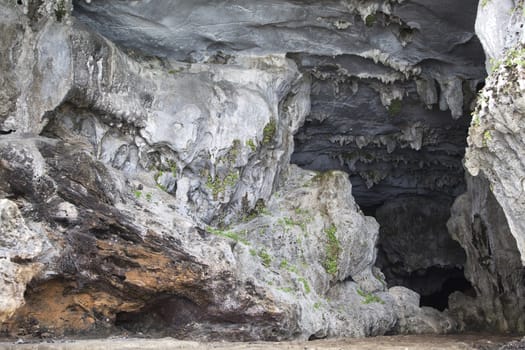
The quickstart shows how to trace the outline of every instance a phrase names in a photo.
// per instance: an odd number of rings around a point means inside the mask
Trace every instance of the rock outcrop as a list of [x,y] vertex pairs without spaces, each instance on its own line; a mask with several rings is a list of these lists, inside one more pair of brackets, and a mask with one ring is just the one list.
[[[392,6],[390,14],[365,17],[365,23],[354,24],[342,32],[371,33],[370,44],[385,44],[374,52],[380,53],[376,58],[350,51],[333,57],[305,52],[290,55],[303,70],[309,71],[312,77],[311,112],[296,136],[296,148],[291,161],[308,169],[321,170],[337,169],[349,172],[356,201],[367,214],[375,216],[380,224],[380,259],[377,265],[384,270],[389,286],[403,285],[423,294],[422,302],[446,309],[449,281],[458,280],[456,289],[468,284],[463,277],[463,261],[461,249],[449,236],[446,227],[452,201],[465,191],[463,159],[468,127],[477,89],[481,88],[485,75],[483,50],[474,33],[477,1],[453,2],[406,1]],[[440,293],[439,301],[427,301]]]
[[516,240],[522,259],[525,265],[525,198],[522,194],[525,190],[525,165],[521,156],[524,149],[522,124],[525,108],[524,90],[523,81],[524,77],[523,62],[525,55],[525,50],[519,42],[516,47],[510,48],[502,59],[494,68],[493,74],[488,78],[486,86],[480,95],[479,102],[469,133],[469,146],[466,156],[466,167],[472,175],[484,174],[489,180],[493,193],[503,209],[509,225],[510,231]]
[[16,204],[8,199],[0,199],[0,276],[2,276],[2,282],[0,285],[0,294],[2,297],[0,304],[0,319],[5,320],[14,314],[24,303],[24,293],[26,289],[26,285],[41,271],[42,265],[38,261],[46,245],[46,235],[40,231],[36,232],[27,226]]
[[525,175],[523,158],[524,146],[523,118],[525,111],[523,95],[524,89],[523,9],[523,1],[481,1],[479,5],[476,28],[488,57],[488,69],[492,71],[480,93],[469,131],[468,146],[465,159],[465,167],[473,177],[467,175],[467,193],[457,198],[452,210],[452,216],[448,224],[450,232],[466,251],[465,274],[472,284],[475,293],[468,295],[457,293],[452,295],[450,301],[451,311],[460,322],[462,328],[488,329],[492,331],[525,332],[524,310],[525,269],[523,265],[525,257],[525,205],[523,193],[525,189],[523,179]]
[[476,177],[468,177],[468,192],[457,198],[452,209],[452,216],[448,223],[449,231],[465,250],[467,257],[467,261],[465,265],[465,275],[472,284],[474,291],[470,295],[457,292],[451,295],[449,304],[450,310],[460,322],[461,328],[482,330],[486,329],[503,332],[525,332],[524,302],[525,293],[524,276],[525,270],[521,263],[520,254],[517,248],[516,241],[510,232],[508,224],[503,211],[489,187],[488,181],[480,175]]
[[[285,54],[295,46],[278,50],[261,34],[245,45],[262,46],[261,50],[238,52],[212,49],[203,28],[198,38],[159,40],[163,30],[151,23],[155,20],[173,30],[185,12],[167,12],[172,3],[71,2],[60,0],[40,2],[2,1],[2,50],[3,108],[0,120],[0,194],[2,198],[2,301],[2,331],[11,335],[109,334],[124,331],[207,339],[276,339],[379,335],[396,329],[400,332],[420,331],[421,326],[400,321],[423,312],[399,292],[389,293],[382,273],[374,267],[379,226],[374,219],[364,215],[354,201],[347,174],[340,172],[316,173],[289,165],[296,133],[310,112],[311,79]],[[317,21],[317,15],[351,17],[354,23],[363,12],[391,8],[372,2],[366,6],[324,10],[308,4],[308,21]],[[457,326],[446,313],[433,313],[431,332],[448,332]],[[205,3],[181,2],[181,8],[196,11],[210,8]],[[264,3],[261,18],[280,14]],[[219,24],[216,17],[206,19],[211,32]],[[288,20],[304,7],[291,4]],[[325,53],[335,53],[336,42]],[[190,25],[181,34],[194,32]],[[332,35],[342,29],[334,26]],[[146,21],[136,26],[139,17]]]
[[[389,333],[445,333],[472,324],[504,330],[522,330],[523,320],[512,304],[522,307],[522,272],[516,252],[523,247],[521,182],[514,181],[521,168],[519,123],[522,64],[516,50],[510,51],[486,88],[471,129],[467,166],[471,172],[483,171],[491,185],[465,184],[462,160],[471,108],[485,75],[483,52],[473,31],[477,1],[386,0],[301,2],[288,0],[211,2],[182,0],[173,1],[59,0],[35,1],[0,0],[0,190],[0,318],[2,334],[38,336],[73,334],[105,335],[126,332],[206,339],[311,339],[332,336],[368,336]],[[420,306],[419,293],[393,284],[417,287],[409,275],[420,271],[428,281],[437,267],[462,273],[463,265],[477,296],[455,293],[448,312]],[[467,188],[468,192],[457,200],[448,227],[465,252],[446,235],[445,223],[450,202]],[[381,245],[387,279],[376,265],[378,241]],[[502,43],[488,32],[483,40],[495,40],[493,58]],[[423,282],[433,292],[439,290],[443,281]],[[420,223],[407,223],[417,214]]]

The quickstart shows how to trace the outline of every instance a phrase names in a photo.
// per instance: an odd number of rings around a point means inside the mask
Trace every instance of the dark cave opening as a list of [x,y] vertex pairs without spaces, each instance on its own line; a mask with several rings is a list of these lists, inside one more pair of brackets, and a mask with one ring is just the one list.
[[[355,200],[366,215],[375,217],[380,225],[376,266],[384,273],[388,287],[399,285],[415,290],[421,297],[421,306],[430,306],[442,311],[447,308],[449,295],[456,291],[472,294],[473,288],[464,276],[465,253],[459,244],[450,237],[446,224],[450,217],[450,209],[455,199],[466,191],[465,175],[462,162],[467,144],[466,140],[477,93],[484,86],[485,72],[483,51],[476,36],[456,47],[448,53],[457,66],[438,59],[423,60],[417,65],[423,73],[416,77],[385,82],[386,77],[391,73],[390,67],[358,56],[344,55],[331,57],[302,54],[289,54],[302,71],[309,73],[312,81],[311,112],[295,137],[295,149],[291,161],[303,168],[319,171],[341,170],[349,174]],[[454,83],[457,87],[457,98],[461,98],[462,105],[447,108],[446,101],[450,93],[450,82],[443,83],[441,74],[446,71],[462,78]],[[465,18],[461,25],[473,33],[476,1],[464,5],[472,8],[471,17]],[[438,41],[425,43],[430,46],[436,45],[441,38],[434,38]]]
[[[422,294],[420,301],[420,306],[429,306],[437,309],[443,312],[448,306],[448,299],[450,295],[454,292],[458,291],[470,296],[475,297],[475,292],[470,282],[464,277],[463,270],[458,269],[455,274],[454,272],[448,275],[448,279],[443,283],[440,290],[428,295]],[[450,277],[456,275],[458,277]]]
[[464,115],[455,121],[451,116],[450,112],[424,106],[419,99],[415,87],[405,82],[403,87],[407,93],[394,119],[389,110],[382,105],[379,93],[369,86],[377,83],[364,80],[339,85],[337,95],[326,81],[313,79],[312,113],[295,138],[296,149],[291,161],[302,167],[318,171],[341,170],[349,174],[355,199],[366,215],[375,217],[380,225],[377,266],[384,273],[388,287],[400,285],[416,291],[421,297],[420,306],[430,306],[442,311],[448,307],[448,296],[455,291],[469,292],[472,288],[462,273],[466,255],[460,245],[450,237],[446,226],[454,199],[466,190],[462,163],[470,119],[470,100],[464,102]]
[[469,284],[463,273],[463,266],[466,260],[465,253],[458,243],[450,237],[446,224],[450,216],[450,208],[454,199],[444,196],[415,196],[411,195],[396,198],[384,203],[371,213],[376,219],[380,225],[380,231],[378,243],[378,255],[376,264],[385,274],[388,287],[399,285],[409,288],[421,295],[421,306],[431,306],[443,311],[447,307],[449,295],[455,291],[464,291],[469,289]]
[[[375,217],[380,225],[377,266],[385,273],[388,286],[403,285],[421,294],[421,304],[442,310],[447,307],[449,295],[454,291],[471,292],[471,287],[463,273],[465,255],[459,244],[452,240],[446,226],[453,200],[466,190],[462,161],[476,93],[484,86],[485,70],[483,50],[473,31],[478,0],[469,0],[463,2],[427,3],[428,12],[421,13],[421,3],[409,1],[395,8],[391,18],[376,25],[354,25],[371,36],[362,40],[365,48],[378,48],[388,59],[363,55],[364,48],[359,46],[344,50],[339,46],[332,54],[283,42],[282,48],[301,70],[311,77],[311,113],[295,137],[296,148],[291,161],[303,168],[320,171],[341,170],[350,174],[355,200],[366,214]],[[79,2],[75,13],[78,18],[104,28],[88,7]],[[108,31],[122,44],[135,45],[137,35]],[[161,56],[163,48],[149,46],[150,40],[138,44]],[[206,42],[207,50],[223,49],[223,44]],[[407,70],[400,62],[412,66]]]
[[115,326],[134,333],[143,333],[150,332],[162,334],[170,334],[184,336],[184,329],[188,324],[202,320],[205,313],[203,309],[187,298],[170,295],[160,295],[150,302],[140,310],[133,312],[121,312],[116,315]]

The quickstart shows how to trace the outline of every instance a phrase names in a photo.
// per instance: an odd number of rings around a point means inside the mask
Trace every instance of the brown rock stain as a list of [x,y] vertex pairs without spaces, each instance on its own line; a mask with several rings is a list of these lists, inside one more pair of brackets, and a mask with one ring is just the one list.
[[[113,328],[117,313],[138,311],[157,296],[170,294],[184,296],[204,305],[208,302],[205,294],[194,286],[203,285],[201,272],[187,261],[169,256],[167,252],[158,252],[150,247],[117,240],[111,241],[96,239],[97,254],[93,266],[97,266],[96,262],[100,262],[97,271],[80,271],[82,275],[89,276],[87,281],[75,282],[63,279],[53,279],[28,288],[25,296],[26,304],[2,326],[4,333],[12,335],[34,335],[48,334],[59,335],[75,333],[85,333]],[[104,285],[109,280],[110,286]]]

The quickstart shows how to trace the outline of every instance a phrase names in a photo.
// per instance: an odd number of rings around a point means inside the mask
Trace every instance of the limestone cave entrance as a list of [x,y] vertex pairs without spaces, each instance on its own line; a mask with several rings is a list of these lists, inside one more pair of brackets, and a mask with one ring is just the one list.
[[[447,307],[448,297],[454,291],[474,293],[463,273],[465,254],[461,246],[450,237],[446,225],[454,199],[466,190],[462,161],[476,93],[483,85],[484,73],[484,54],[477,38],[473,38],[451,53],[461,64],[479,68],[476,74],[462,72],[460,66],[455,67],[446,62],[421,60],[419,74],[407,73],[406,78],[395,78],[391,69],[379,63],[356,56],[316,57],[303,54],[288,55],[312,78],[311,114],[295,137],[295,150],[291,161],[302,167],[316,171],[341,170],[348,172],[353,186],[353,194],[364,213],[375,217],[381,226],[378,244],[377,266],[385,273],[388,286],[403,285],[421,294],[421,305],[443,310]],[[448,78],[443,77],[442,72],[447,70]],[[472,32],[474,23],[470,23]]]

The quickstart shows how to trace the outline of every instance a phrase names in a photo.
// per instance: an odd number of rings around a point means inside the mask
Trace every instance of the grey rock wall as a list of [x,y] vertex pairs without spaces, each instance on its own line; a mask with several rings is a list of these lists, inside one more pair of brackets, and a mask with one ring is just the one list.
[[[488,179],[494,195],[502,207],[508,222],[511,233],[516,240],[518,248],[522,256],[522,261],[525,261],[525,209],[523,193],[525,189],[523,181],[524,164],[521,155],[523,151],[523,131],[521,125],[524,105],[523,94],[523,61],[524,53],[522,36],[523,32],[523,3],[519,2],[514,5],[514,9],[503,27],[493,28],[495,37],[505,37],[504,45],[500,43],[500,51],[493,62],[493,71],[480,95],[478,105],[469,132],[469,145],[466,156],[466,167],[473,176],[483,173]],[[480,14],[492,10],[491,16],[503,16],[502,9],[494,7],[485,9],[480,4]]]
[[489,187],[489,182],[480,175],[476,177],[468,177],[468,192],[457,198],[452,209],[452,215],[448,223],[449,230],[453,237],[462,245],[467,255],[467,261],[465,265],[465,275],[473,285],[474,291],[470,295],[458,292],[450,296],[449,304],[451,313],[459,320],[461,329],[487,329],[504,332],[521,332],[525,331],[524,306],[524,276],[525,270],[522,265],[516,241],[512,235],[503,211]]
[[[2,333],[14,336],[41,336],[71,334],[109,335],[130,332],[208,339],[226,338],[238,340],[381,335],[393,330],[400,332],[449,332],[457,325],[446,313],[424,311],[412,302],[417,296],[406,290],[388,291],[382,274],[375,266],[378,223],[365,216],[355,202],[347,175],[341,172],[318,173],[289,166],[295,135],[310,112],[311,77],[284,53],[310,41],[309,47],[329,54],[354,34],[320,47],[351,24],[365,31],[367,17],[376,11],[383,22],[392,8],[388,2],[322,8],[318,5],[289,3],[248,4],[257,15],[233,3],[211,8],[207,2],[87,2],[50,1],[22,3],[2,0],[2,76],[3,81],[0,147],[0,195],[2,199],[2,252],[1,309]],[[233,51],[212,43],[214,32],[241,38],[249,19],[262,28]],[[375,43],[361,42],[347,50],[374,51],[369,55],[378,58],[377,46],[393,53],[387,40]],[[276,34],[297,31],[288,48],[274,50]],[[292,29],[300,24],[290,20],[302,14],[306,28],[317,28],[317,16],[326,17],[325,29]],[[38,242],[27,252],[13,243],[27,240]],[[405,319],[422,319],[421,323],[405,323]],[[284,26],[264,22],[290,21]]]
[[525,309],[523,304],[524,282],[524,249],[523,158],[523,64],[523,1],[488,1],[479,3],[476,29],[488,57],[487,66],[491,72],[484,88],[479,94],[469,131],[468,144],[464,166],[473,177],[467,176],[467,193],[458,197],[452,209],[452,216],[448,223],[449,231],[466,251],[465,276],[471,281],[474,291],[469,294],[455,293],[449,298],[450,310],[463,328],[486,329],[509,332],[521,332],[525,330],[523,317]]
[[[470,131],[466,166],[472,174],[483,173],[489,184],[474,179],[465,184],[461,159],[473,102],[484,77],[484,56],[473,31],[477,1],[277,1],[101,1],[0,1],[0,205],[0,319],[5,335],[117,334],[131,332],[208,339],[226,338],[236,340],[378,335],[388,333],[441,333],[474,327],[523,332],[523,273],[518,254],[524,250],[521,117],[523,65],[519,16],[493,4],[479,5],[478,28],[485,18],[492,25],[478,29],[489,58],[503,57],[483,90]],[[456,268],[463,264],[463,254],[442,229],[451,199],[468,189],[456,202],[448,229],[466,252],[465,272],[477,295],[453,294],[448,312],[419,307],[419,294],[402,287],[388,288],[383,274],[376,266],[379,224],[359,207],[374,213],[392,236],[385,253],[406,272],[441,266]],[[423,211],[421,205],[437,214],[407,229],[398,221]],[[420,251],[427,241],[429,257],[403,247],[413,240]],[[509,26],[502,32],[499,24],[508,20]]]

